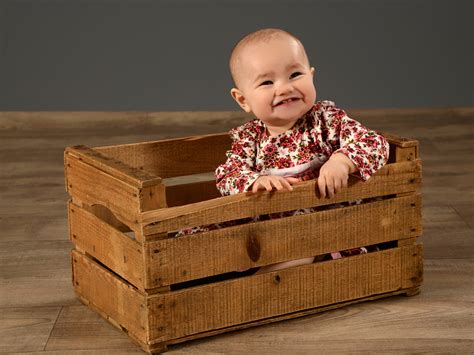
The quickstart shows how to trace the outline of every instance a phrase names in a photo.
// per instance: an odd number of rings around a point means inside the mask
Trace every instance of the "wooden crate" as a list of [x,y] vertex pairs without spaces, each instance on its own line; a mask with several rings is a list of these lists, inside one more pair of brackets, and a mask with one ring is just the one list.
[[[415,240],[421,233],[421,167],[417,141],[386,135],[391,147],[389,163],[365,183],[351,176],[348,187],[331,199],[320,199],[315,192],[317,186],[314,180],[295,185],[293,191],[249,193],[220,197],[213,180],[197,175],[213,171],[223,160],[231,142],[227,134],[212,135],[94,148],[79,146],[67,148],[65,152],[66,187],[71,197],[69,204],[69,234],[75,248],[72,252],[73,285],[78,296],[84,303],[125,332],[147,352],[165,351],[167,345],[344,306],[353,303],[399,294],[417,295],[422,279],[423,249]],[[183,228],[308,207],[331,205],[360,199],[370,201],[359,205],[329,208],[308,214],[239,225],[176,238],[167,233]],[[235,271],[291,260],[382,243],[384,250],[255,275]]]

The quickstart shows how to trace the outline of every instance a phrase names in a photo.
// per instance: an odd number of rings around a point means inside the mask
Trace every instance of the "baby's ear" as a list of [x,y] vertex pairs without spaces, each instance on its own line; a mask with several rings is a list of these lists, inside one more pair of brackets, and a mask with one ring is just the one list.
[[230,93],[232,97],[239,105],[243,110],[247,112],[251,112],[250,106],[247,103],[246,99],[243,94],[240,90],[236,88],[232,88],[230,92]]
[[311,75],[314,77],[315,72],[315,68],[313,67],[311,67],[310,70]]

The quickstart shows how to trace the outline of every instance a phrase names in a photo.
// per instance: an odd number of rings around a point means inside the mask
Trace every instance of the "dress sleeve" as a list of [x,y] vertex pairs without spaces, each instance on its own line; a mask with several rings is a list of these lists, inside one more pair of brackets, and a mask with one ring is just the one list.
[[326,120],[328,141],[334,149],[332,154],[339,153],[345,154],[356,166],[361,177],[364,181],[369,179],[373,174],[387,163],[389,152],[389,145],[386,139],[381,135],[375,131],[368,129],[359,122],[347,116],[345,111],[336,107],[333,102],[326,102],[325,116]]
[[227,161],[216,169],[215,174],[217,187],[223,196],[228,195],[235,194],[247,191],[249,188],[260,175],[255,171],[256,143],[257,133],[255,129],[255,123],[252,121],[244,125],[231,130],[230,134],[232,141],[232,145],[231,150],[227,151]]

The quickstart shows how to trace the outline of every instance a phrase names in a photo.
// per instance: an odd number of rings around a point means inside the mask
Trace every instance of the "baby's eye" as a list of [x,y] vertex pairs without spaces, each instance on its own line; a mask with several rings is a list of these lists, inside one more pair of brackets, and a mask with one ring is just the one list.
[[290,78],[294,78],[299,76],[303,74],[300,72],[295,72],[291,74]]
[[273,84],[273,82],[269,80],[267,80],[263,82],[259,85],[262,86],[269,85]]

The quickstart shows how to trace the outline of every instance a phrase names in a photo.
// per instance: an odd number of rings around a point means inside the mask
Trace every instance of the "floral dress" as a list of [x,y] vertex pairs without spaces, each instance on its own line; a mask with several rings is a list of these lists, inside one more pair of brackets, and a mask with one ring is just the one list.
[[[357,167],[361,178],[365,181],[375,172],[387,163],[389,146],[384,137],[374,131],[368,129],[357,121],[348,117],[344,110],[337,108],[332,101],[320,101],[315,104],[312,109],[299,119],[291,129],[279,135],[272,137],[268,135],[264,123],[257,118],[241,126],[231,130],[230,134],[233,141],[231,150],[227,151],[227,161],[216,169],[215,174],[218,188],[222,195],[228,195],[246,191],[260,175],[282,175],[277,172],[283,172],[283,176],[294,176],[300,174],[304,174],[305,170],[319,168],[333,153],[344,153]],[[285,169],[297,172],[288,175],[284,173]]]
[[[227,153],[227,161],[216,169],[215,174],[217,186],[222,195],[229,195],[248,191],[258,177],[264,175],[273,175],[298,177],[311,176],[335,153],[344,153],[356,166],[361,179],[365,181],[374,173],[387,163],[389,151],[389,144],[383,136],[365,127],[357,121],[348,117],[345,111],[339,108],[331,101],[319,101],[287,131],[276,136],[269,136],[264,123],[258,119],[252,120],[243,125],[231,130],[230,134],[233,142],[231,148]],[[179,236],[226,227],[234,225],[307,213],[328,208],[328,206],[276,213],[217,224],[181,229],[175,236]],[[329,254],[332,259],[368,252],[368,248],[359,248]]]

